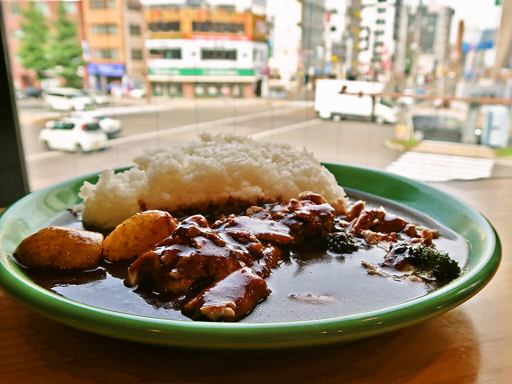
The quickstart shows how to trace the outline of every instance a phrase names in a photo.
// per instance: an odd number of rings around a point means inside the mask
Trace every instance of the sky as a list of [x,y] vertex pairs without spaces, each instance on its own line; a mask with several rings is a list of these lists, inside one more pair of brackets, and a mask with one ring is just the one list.
[[[476,28],[480,29],[491,28],[498,28],[500,21],[501,7],[495,5],[495,0],[423,0],[424,5],[434,4],[445,5],[449,6],[455,10],[454,19],[452,24],[455,28],[452,31],[451,37],[453,41],[455,37],[453,32],[458,24],[459,20],[464,19],[466,28]],[[407,4],[417,5],[419,1],[417,0],[406,0]]]

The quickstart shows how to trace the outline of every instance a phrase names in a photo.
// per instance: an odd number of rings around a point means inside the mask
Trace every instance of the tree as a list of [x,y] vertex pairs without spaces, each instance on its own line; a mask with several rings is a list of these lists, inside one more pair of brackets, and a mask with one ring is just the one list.
[[57,10],[57,19],[55,23],[55,28],[51,36],[50,44],[48,53],[49,61],[57,74],[66,80],[68,86],[77,88],[81,87],[81,80],[77,73],[78,68],[82,65],[82,50],[77,38],[77,31],[76,24],[68,19],[66,12],[66,8],[64,2],[59,2]]
[[47,58],[46,52],[48,36],[48,28],[46,24],[44,15],[39,9],[34,2],[30,2],[27,7],[24,8],[22,12],[20,47],[18,53],[21,63],[24,68],[36,71],[38,79],[46,78],[45,73],[51,66]]

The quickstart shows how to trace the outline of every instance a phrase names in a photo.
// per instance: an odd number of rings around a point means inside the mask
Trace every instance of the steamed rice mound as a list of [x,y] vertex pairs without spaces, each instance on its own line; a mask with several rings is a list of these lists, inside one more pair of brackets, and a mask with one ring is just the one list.
[[287,200],[297,196],[304,191],[311,191],[321,194],[331,203],[339,205],[344,203],[344,191],[336,182],[335,178],[306,150],[299,151],[285,144],[265,143],[235,136],[202,134],[200,141],[179,147],[148,151],[144,155],[134,159],[136,167],[116,175],[112,170],[106,170],[101,173],[99,180],[95,185],[85,182],[80,191],[80,197],[84,200],[83,219],[86,224],[101,228],[113,228],[127,218],[144,209],[158,209],[170,211],[193,209],[205,209],[210,206],[222,205],[231,199],[249,203],[261,201]]

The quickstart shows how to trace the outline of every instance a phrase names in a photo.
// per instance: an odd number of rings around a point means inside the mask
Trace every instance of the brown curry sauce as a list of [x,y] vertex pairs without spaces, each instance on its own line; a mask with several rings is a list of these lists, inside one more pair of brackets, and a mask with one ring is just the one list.
[[[233,251],[239,254],[244,266],[249,264],[251,268],[240,268],[240,264],[222,270],[214,283],[199,272],[198,277],[183,289],[159,289],[152,279],[136,282],[133,287],[127,287],[124,281],[130,279],[129,272],[130,262],[111,263],[103,261],[97,269],[86,271],[26,270],[31,278],[40,285],[70,299],[96,307],[138,315],[180,320],[203,319],[199,307],[210,300],[213,315],[222,318],[222,307],[235,320],[247,322],[268,322],[305,320],[347,315],[386,307],[407,301],[428,293],[432,287],[416,279],[397,278],[392,272],[382,279],[371,275],[361,264],[380,265],[388,250],[378,242],[372,245],[371,233],[361,234],[366,229],[355,229],[365,244],[352,253],[333,252],[318,244],[314,237],[321,237],[321,226],[309,237],[299,228],[292,229],[291,217],[284,217],[279,221],[273,221],[270,228],[260,228],[261,222],[254,222],[244,216],[236,216],[230,220],[217,222],[210,220],[215,231],[210,231],[210,235],[201,238],[212,242],[209,246],[223,248],[227,239],[242,235],[248,228],[253,235],[265,236],[270,230],[275,236],[271,242],[256,238],[237,241],[230,245]],[[465,263],[468,250],[466,240],[422,214],[387,201],[364,195],[353,195],[353,197],[363,197],[367,202],[366,208],[384,206],[387,212],[378,225],[379,232],[386,225],[407,231],[399,237],[412,239],[416,228],[406,227],[409,222],[440,231],[441,236],[437,239],[430,239],[435,247],[449,252],[451,258],[457,261],[462,268]],[[70,214],[63,214],[54,224],[80,227],[82,223]],[[357,205],[343,219],[352,219],[352,225],[365,220]],[[242,310],[240,317],[230,311],[230,307],[221,302],[226,296],[232,298]],[[242,253],[266,252],[266,257],[257,257],[252,265]],[[167,247],[178,249],[178,253],[186,250],[179,240]],[[265,216],[269,213],[256,210],[250,213],[256,218]],[[288,246],[294,239],[301,238],[299,246]],[[156,248],[153,252],[162,257],[163,249]],[[253,297],[256,302],[243,301],[244,297]],[[278,256],[271,248],[277,248]]]

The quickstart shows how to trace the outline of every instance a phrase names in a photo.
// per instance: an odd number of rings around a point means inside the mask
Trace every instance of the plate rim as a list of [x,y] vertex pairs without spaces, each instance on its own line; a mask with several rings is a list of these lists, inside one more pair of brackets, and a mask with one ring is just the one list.
[[[353,172],[364,172],[408,183],[434,195],[447,199],[470,214],[489,239],[477,262],[469,272],[438,290],[403,303],[375,310],[355,314],[323,319],[265,323],[224,323],[172,320],[131,314],[103,309],[73,301],[40,287],[20,272],[2,247],[0,238],[0,285],[10,295],[35,311],[60,322],[83,330],[119,338],[155,344],[208,348],[267,348],[322,344],[356,339],[390,331],[416,323],[458,306],[473,296],[487,284],[497,271],[501,258],[501,245],[496,231],[485,217],[469,205],[442,191],[421,182],[383,171],[368,168],[335,163],[322,163],[327,169],[344,168]],[[4,222],[22,202],[43,196],[49,192],[72,187],[76,184],[97,176],[99,171],[73,178],[31,193],[10,206],[0,216],[0,237],[3,233]],[[369,192],[363,191],[408,207],[416,209],[403,202]],[[256,341],[252,339],[263,334],[271,339]],[[208,340],[197,345],[201,336]],[[231,338],[223,343],[222,337]],[[254,343],[248,346],[241,341]],[[127,169],[123,167],[116,170]]]

